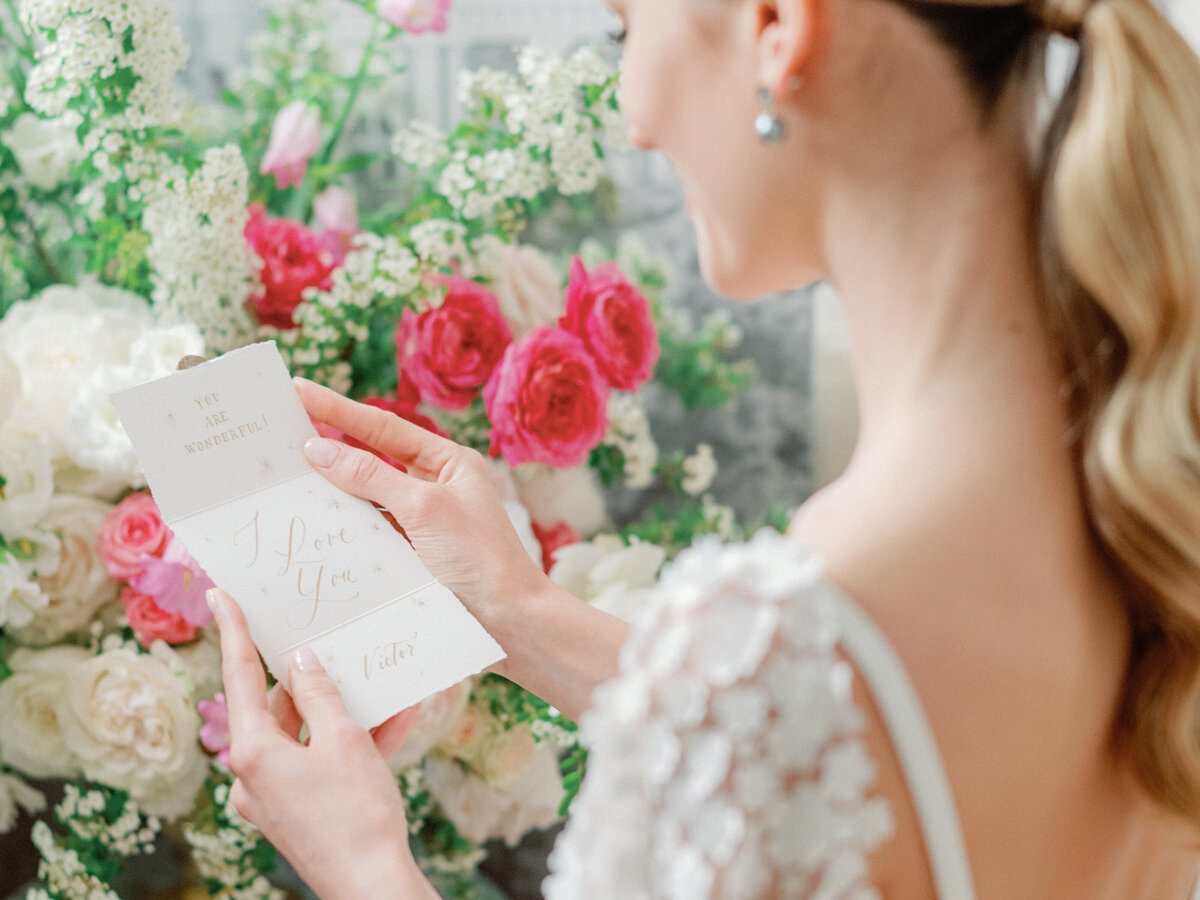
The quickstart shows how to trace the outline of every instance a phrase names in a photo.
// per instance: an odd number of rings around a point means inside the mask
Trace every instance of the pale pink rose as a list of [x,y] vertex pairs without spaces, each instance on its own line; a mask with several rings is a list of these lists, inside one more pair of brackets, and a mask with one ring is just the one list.
[[129,581],[143,571],[141,560],[144,555],[161,556],[171,533],[161,517],[161,513],[151,495],[145,492],[136,492],[128,496],[109,513],[96,538],[96,550],[103,559],[109,576],[120,581]]
[[628,281],[615,263],[602,263],[588,273],[581,259],[576,255],[571,263],[565,313],[559,322],[560,326],[581,338],[613,388],[624,391],[634,391],[650,378],[660,350],[657,334],[648,301],[639,289]]
[[196,637],[197,628],[178,612],[165,610],[156,604],[152,596],[142,593],[131,587],[126,587],[121,591],[120,599],[126,613],[126,617],[140,644],[147,648],[156,640],[160,639],[171,645],[189,642]]
[[342,264],[352,246],[352,240],[359,231],[358,209],[355,197],[347,191],[337,186],[330,186],[314,198],[313,203],[314,215],[323,230],[316,236],[333,256],[335,262]]
[[379,0],[377,7],[378,14],[394,26],[415,34],[430,30],[436,32],[445,32],[447,25],[446,14],[450,7],[452,0]]
[[493,284],[502,312],[512,328],[518,338],[536,327],[553,325],[564,311],[564,299],[559,276],[545,255],[535,247],[515,244],[504,248],[502,269],[493,279]]
[[303,179],[310,159],[319,148],[321,136],[321,122],[318,113],[303,100],[296,100],[279,111],[273,123],[268,146],[260,167],[260,174],[274,175],[277,187],[282,188],[297,184]]
[[607,430],[608,385],[580,338],[561,329],[537,328],[508,347],[484,389],[485,406],[491,427],[491,456],[501,455],[511,465],[529,462],[543,462],[563,469],[583,463],[591,450],[601,442]]

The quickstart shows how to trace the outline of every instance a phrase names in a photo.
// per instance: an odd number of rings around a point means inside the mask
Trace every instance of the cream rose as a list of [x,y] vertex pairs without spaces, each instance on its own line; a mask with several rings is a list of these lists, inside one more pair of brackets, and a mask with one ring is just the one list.
[[500,833],[503,828],[502,818],[512,804],[505,793],[489,785],[455,761],[431,756],[426,759],[424,765],[426,783],[432,796],[455,825],[460,834],[472,841],[481,842]]
[[0,348],[0,429],[2,429],[12,413],[22,389],[22,384],[19,370],[12,358],[6,351]]
[[63,738],[61,716],[65,702],[68,673],[92,656],[85,649],[72,646],[59,646],[42,650],[18,649],[8,661],[14,673],[0,684],[0,760],[33,778],[70,778],[79,775],[79,764]]
[[198,741],[200,718],[184,684],[161,659],[123,648],[102,654],[75,667],[68,677],[66,712],[62,718],[64,736],[79,758],[84,776],[128,791],[144,811],[171,821],[191,812],[207,766]]
[[420,761],[460,718],[466,706],[470,691],[470,680],[452,686],[425,699],[419,704],[416,716],[400,749],[390,758],[389,763],[394,772]]
[[559,810],[565,794],[558,765],[557,750],[552,744],[544,742],[537,744],[532,756],[514,780],[507,785],[506,792],[510,802],[504,813],[494,836],[503,838],[509,846],[515,846],[529,830],[548,828],[560,820]]
[[20,627],[29,624],[35,610],[46,604],[47,599],[29,570],[29,564],[10,559],[5,561],[0,561],[0,626]]
[[68,494],[57,494],[52,498],[48,512],[40,527],[60,535],[58,564],[51,574],[39,576],[38,581],[48,600],[48,604],[35,612],[32,621],[18,636],[27,643],[45,644],[55,641],[72,632],[86,628],[100,608],[117,600],[120,586],[108,576],[103,560],[95,549],[96,535],[112,508],[110,504],[93,498]]
[[533,759],[538,745],[528,725],[519,725],[511,729],[494,732],[478,745],[469,762],[487,783],[495,787],[506,788],[516,781]]
[[492,286],[496,293],[500,308],[517,339],[536,327],[554,325],[564,311],[565,297],[559,276],[544,254],[532,246],[515,244],[507,246],[502,254],[500,270],[494,274]]

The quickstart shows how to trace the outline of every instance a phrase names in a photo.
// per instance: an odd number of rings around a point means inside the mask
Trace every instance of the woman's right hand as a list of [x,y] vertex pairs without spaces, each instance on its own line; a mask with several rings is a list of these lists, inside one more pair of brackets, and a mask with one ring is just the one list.
[[399,461],[408,472],[392,467],[372,453],[326,438],[312,438],[303,448],[310,463],[337,487],[384,508],[393,516],[427,568],[445,586],[452,591],[490,632],[522,598],[532,596],[546,581],[545,575],[523,546],[508,517],[481,455],[389,412],[353,401],[327,388],[298,377],[295,386],[309,415]]

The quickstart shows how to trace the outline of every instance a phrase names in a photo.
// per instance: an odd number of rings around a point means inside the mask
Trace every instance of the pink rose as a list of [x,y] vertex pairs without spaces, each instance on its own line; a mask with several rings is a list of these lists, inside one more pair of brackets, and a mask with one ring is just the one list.
[[319,147],[321,134],[321,123],[318,113],[303,100],[296,100],[279,111],[273,123],[267,149],[260,167],[260,174],[272,174],[279,189],[302,182],[309,161]]
[[422,400],[446,409],[463,409],[476,398],[512,339],[511,333],[500,311],[495,295],[475,282],[460,278],[446,278],[447,293],[440,307],[419,314],[405,309],[397,328],[396,339],[398,368],[416,386]]
[[648,301],[638,288],[629,282],[615,263],[605,263],[595,267],[589,275],[581,259],[577,256],[572,259],[565,312],[558,325],[582,339],[612,387],[624,391],[633,391],[650,378],[659,354],[659,344]]
[[485,408],[492,425],[492,455],[502,455],[511,466],[526,462],[543,462],[562,469],[581,464],[607,431],[608,386],[582,341],[576,336],[560,329],[544,327],[533,330],[519,341],[509,346],[484,389]]
[[142,593],[131,587],[126,587],[121,591],[120,600],[124,607],[129,624],[141,645],[148,648],[156,639],[161,639],[172,646],[194,640],[197,628],[180,613],[167,611],[158,606],[150,595]]
[[107,574],[116,581],[128,581],[142,572],[141,559],[143,555],[160,556],[171,534],[153,498],[146,491],[131,494],[109,512],[96,537],[96,549],[104,561]]
[[541,548],[543,565],[545,572],[549,573],[555,561],[555,556],[558,549],[564,546],[568,546],[582,541],[582,537],[570,523],[562,521],[551,527],[544,527],[535,521],[531,523],[533,533]]
[[244,230],[245,240],[262,261],[260,276],[262,290],[250,299],[258,322],[281,329],[294,329],[293,312],[302,300],[302,293],[310,287],[326,290],[333,286],[330,274],[337,266],[333,257],[317,237],[300,223],[280,218],[268,218],[261,204],[251,204],[250,218]]
[[223,693],[217,693],[212,701],[199,701],[197,708],[204,721],[199,733],[200,742],[208,751],[218,754],[218,761],[227,768],[230,766],[231,742],[227,701]]
[[379,0],[377,7],[378,14],[395,27],[404,29],[411,33],[418,34],[428,30],[436,32],[444,32],[447,26],[446,13],[450,7],[452,0]]

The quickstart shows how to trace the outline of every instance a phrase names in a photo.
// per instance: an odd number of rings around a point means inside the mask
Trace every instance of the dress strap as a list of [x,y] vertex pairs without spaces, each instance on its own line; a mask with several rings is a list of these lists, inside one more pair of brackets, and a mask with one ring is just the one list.
[[939,900],[974,900],[975,894],[963,837],[953,798],[937,746],[917,694],[898,655],[874,622],[847,597],[839,596],[837,606],[844,648],[865,679],[880,710],[901,765],[921,828]]

